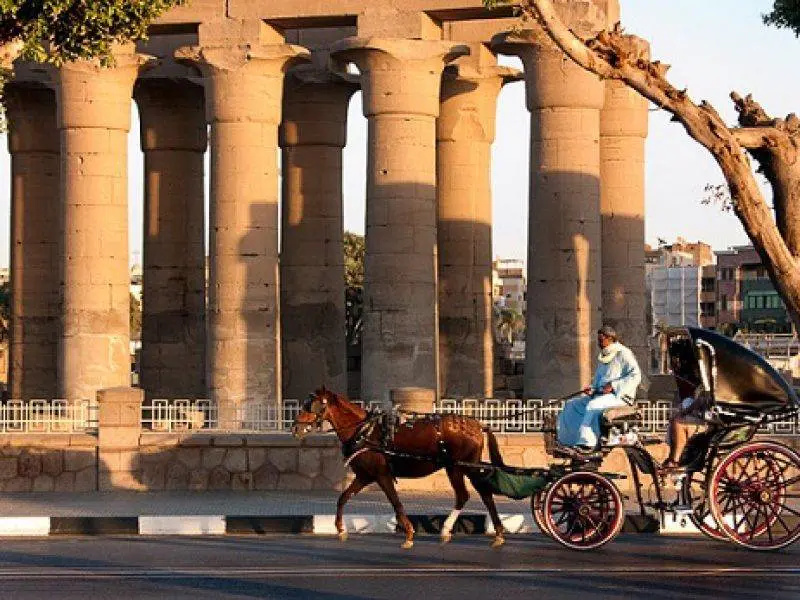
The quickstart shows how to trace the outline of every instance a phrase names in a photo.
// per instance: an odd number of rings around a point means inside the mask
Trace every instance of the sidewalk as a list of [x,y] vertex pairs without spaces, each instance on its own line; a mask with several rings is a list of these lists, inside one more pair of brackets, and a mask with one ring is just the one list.
[[[212,491],[136,492],[109,492],[57,493],[0,493],[0,536],[22,536],[124,534],[202,535],[295,533],[335,535],[334,518],[338,493],[333,491],[276,491],[254,492]],[[350,499],[345,509],[345,525],[351,533],[394,533],[396,523],[392,508],[381,491],[369,489]],[[453,506],[453,495],[438,492],[422,493],[401,493],[401,499],[418,533],[437,534]],[[496,503],[505,527],[511,533],[538,533],[531,514],[529,500],[515,501],[497,496]],[[483,534],[494,530],[478,495],[473,493],[453,530],[457,533]],[[647,527],[629,517],[626,531],[652,530],[652,523]]]

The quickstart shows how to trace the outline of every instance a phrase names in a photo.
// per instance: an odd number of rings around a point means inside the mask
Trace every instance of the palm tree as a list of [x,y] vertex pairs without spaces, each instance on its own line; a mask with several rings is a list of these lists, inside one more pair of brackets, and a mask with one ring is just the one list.
[[523,315],[512,309],[507,308],[495,307],[495,336],[498,342],[505,342],[509,344],[525,330],[525,321]]

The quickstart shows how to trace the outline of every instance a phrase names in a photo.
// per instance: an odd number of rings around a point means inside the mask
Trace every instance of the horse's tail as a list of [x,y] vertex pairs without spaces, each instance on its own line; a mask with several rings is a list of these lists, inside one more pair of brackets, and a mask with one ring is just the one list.
[[494,465],[499,466],[506,466],[501,455],[497,440],[493,432],[486,426],[483,430],[486,434],[487,442],[487,446],[490,458],[490,462]]

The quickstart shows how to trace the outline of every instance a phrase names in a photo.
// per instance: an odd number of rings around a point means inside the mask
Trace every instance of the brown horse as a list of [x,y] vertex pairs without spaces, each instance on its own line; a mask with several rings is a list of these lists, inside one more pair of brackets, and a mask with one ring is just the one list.
[[[395,489],[394,478],[417,478],[426,476],[444,468],[455,493],[455,506],[442,526],[441,539],[444,544],[452,539],[452,528],[469,496],[464,479],[468,477],[488,510],[496,531],[491,547],[501,547],[504,542],[504,530],[494,502],[492,489],[476,470],[457,464],[479,462],[482,454],[484,428],[476,419],[457,415],[431,415],[422,417],[398,427],[393,437],[392,450],[403,456],[390,456],[381,451],[382,427],[380,420],[355,404],[323,387],[306,401],[291,430],[296,437],[302,437],[313,428],[319,429],[326,420],[330,423],[350,457],[348,462],[356,477],[338,498],[335,525],[340,539],[345,540],[348,536],[343,524],[343,509],[347,501],[367,485],[377,482],[394,508],[397,520],[406,533],[402,548],[412,548],[415,532]],[[496,439],[490,431],[485,431],[492,463],[502,464]],[[363,447],[353,452],[352,443],[367,431]]]

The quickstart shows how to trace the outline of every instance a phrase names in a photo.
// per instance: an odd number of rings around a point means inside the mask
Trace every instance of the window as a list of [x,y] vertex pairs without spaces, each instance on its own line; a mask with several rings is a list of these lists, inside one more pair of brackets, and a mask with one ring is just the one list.
[[720,311],[728,311],[728,302],[727,297],[726,295],[722,295],[720,301]]
[[756,302],[757,300],[756,308],[761,309],[765,308],[764,303],[765,297],[761,295],[757,296],[756,297]]
[[703,278],[701,285],[701,292],[713,292],[715,288],[714,284],[715,280],[712,278]]

